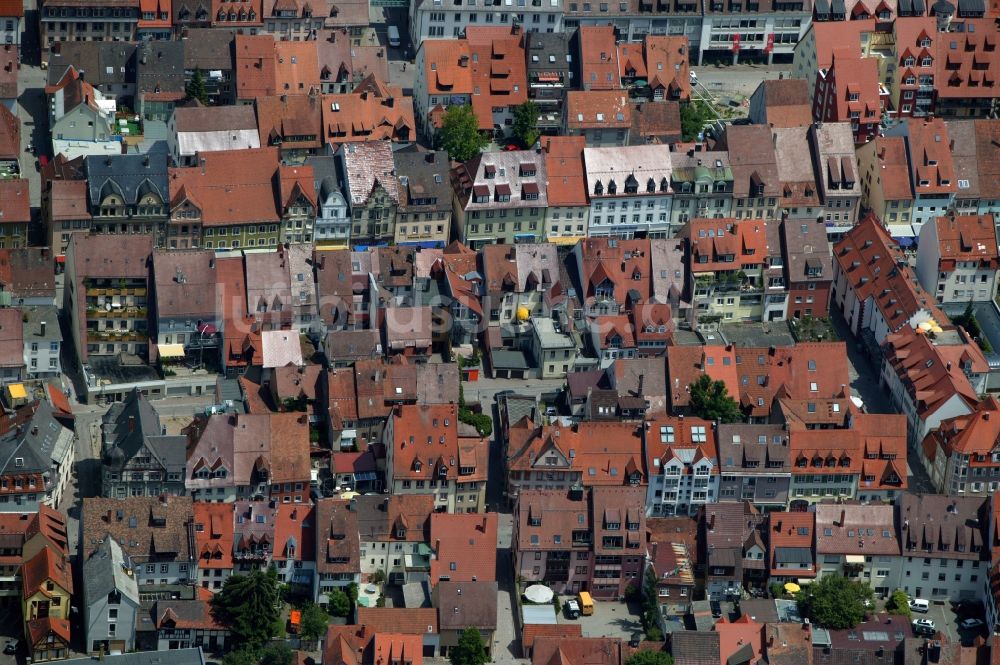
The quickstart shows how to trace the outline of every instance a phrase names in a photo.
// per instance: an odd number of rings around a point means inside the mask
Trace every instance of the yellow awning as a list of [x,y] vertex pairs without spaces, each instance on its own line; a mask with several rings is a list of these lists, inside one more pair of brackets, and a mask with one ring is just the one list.
[[27,393],[25,388],[23,384],[10,384],[8,387],[10,395],[12,399],[27,399]]
[[162,344],[158,345],[158,353],[161,358],[173,358],[185,356],[183,344]]
[[315,247],[315,251],[329,251],[338,250],[349,249],[349,245],[345,243],[323,244],[318,244],[323,242],[321,241],[317,241],[317,245]]
[[552,236],[547,239],[548,242],[552,244],[566,246],[575,245],[587,236]]
[[865,563],[865,557],[862,555],[846,555],[846,563],[853,564],[861,564]]

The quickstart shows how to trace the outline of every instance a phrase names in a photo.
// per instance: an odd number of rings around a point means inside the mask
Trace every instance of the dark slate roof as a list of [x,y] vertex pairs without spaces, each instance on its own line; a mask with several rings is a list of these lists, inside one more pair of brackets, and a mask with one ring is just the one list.
[[170,201],[168,179],[168,158],[166,154],[141,155],[87,156],[85,168],[88,178],[88,194],[91,205],[97,205],[108,191],[117,192],[124,198],[126,205],[134,205],[148,191],[155,192],[164,203]]
[[61,80],[70,65],[82,72],[86,81],[97,87],[112,85],[126,85],[135,82],[135,56],[136,45],[122,42],[59,42],[58,51],[50,55],[48,71],[48,85],[55,85]]
[[176,41],[145,41],[139,47],[136,57],[136,75],[137,93],[148,92],[166,92],[183,91],[185,87],[184,69],[185,43]]
[[[553,33],[535,32],[525,33],[527,56],[527,71],[567,72],[571,69],[566,57],[571,51],[572,32]],[[554,61],[550,61],[550,56],[554,57]],[[537,61],[533,57],[537,55]]]
[[[208,28],[199,29],[189,28],[187,32],[187,37],[182,41],[185,45],[184,56],[184,68],[191,69],[202,68],[206,73],[215,70],[232,71],[234,67],[233,63],[235,50],[234,43],[236,31],[228,29]],[[175,16],[183,3],[174,4]],[[199,5],[198,1],[186,3],[188,5]],[[209,2],[203,4],[210,6]]]
[[[0,474],[43,473],[49,471],[52,465],[52,452],[63,426],[55,419],[52,406],[47,402],[39,402],[33,416],[20,430],[13,429],[0,439]],[[17,464],[16,459],[22,459],[22,465]]]
[[[449,159],[446,151],[409,152],[411,151],[393,153],[396,170],[406,195],[406,204],[399,207],[408,211],[417,212],[442,209],[450,211],[452,206],[449,173]],[[414,201],[433,199],[436,202],[426,205],[417,205]]]
[[[113,447],[105,451],[104,464],[120,467],[137,454],[144,444],[165,470],[177,472],[185,470],[186,458],[186,438],[182,436],[169,436],[161,434],[161,426],[158,414],[149,402],[137,390],[133,390],[123,402],[115,403],[104,416],[103,423],[106,431],[110,428],[106,438],[115,443]],[[135,418],[130,431],[130,418]]]

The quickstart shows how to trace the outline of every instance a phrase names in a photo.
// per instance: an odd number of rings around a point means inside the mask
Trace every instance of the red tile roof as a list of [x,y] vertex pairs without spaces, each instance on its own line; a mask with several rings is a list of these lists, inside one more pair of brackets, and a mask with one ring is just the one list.
[[[391,417],[391,424],[394,440],[385,442],[393,447],[393,478],[418,480],[435,479],[461,480],[462,482],[485,481],[487,472],[488,444],[486,440],[465,439],[458,436],[457,406],[453,404],[434,405],[399,405],[394,408]],[[470,474],[460,474],[460,468],[472,467],[474,471]]]
[[[815,533],[815,514],[810,512],[798,512],[776,511],[768,514],[769,550],[771,576],[781,576],[812,577],[816,576],[815,555],[813,548]],[[777,556],[779,548],[797,548],[806,549],[812,552],[812,570],[808,571],[798,568],[789,569],[785,568],[779,568],[777,564]]]
[[527,100],[527,80],[525,50],[518,30],[502,27],[468,26],[466,30],[466,39],[471,59],[470,68],[473,87],[472,106],[480,122],[480,128],[492,129],[494,123],[492,109],[496,107],[508,108],[522,104]]
[[774,347],[766,348],[742,347],[737,350],[737,371],[739,375],[739,402],[754,416],[764,416],[770,413],[775,401],[781,399],[800,400],[819,403],[834,398],[850,397],[850,383],[845,342],[805,342],[792,347]]
[[761,220],[711,219],[695,219],[690,222],[685,232],[690,241],[691,250],[690,268],[693,273],[702,273],[720,271],[736,271],[746,266],[760,265],[766,263],[768,255],[766,224]]
[[580,84],[584,90],[620,90],[620,74],[618,62],[618,55],[614,27],[610,25],[604,26],[581,26],[578,30],[578,40],[580,52],[580,70],[582,74]]
[[568,129],[579,130],[595,128],[622,129],[630,128],[632,123],[632,107],[625,92],[618,90],[598,90],[568,91],[566,101],[566,124]]
[[20,122],[16,115],[14,114],[5,106],[0,105],[0,140],[0,159],[10,159],[15,160],[20,158]]
[[29,190],[29,183],[27,179],[18,178],[7,180],[0,180],[0,224],[27,223],[31,221]]
[[275,146],[256,149],[209,152],[200,155],[202,162],[199,166],[169,168],[171,209],[175,210],[187,205],[200,213],[204,225],[209,226],[261,222],[277,222],[282,219],[293,192],[303,194],[307,202],[314,205],[315,189],[312,166],[279,167],[279,151]]
[[668,389],[670,393],[671,403],[675,409],[686,407],[690,404],[690,385],[703,374],[708,374],[713,380],[723,381],[730,396],[736,399],[740,393],[740,384],[735,362],[736,351],[734,346],[675,346],[667,347]]
[[416,131],[412,98],[403,96],[400,89],[379,85],[370,85],[363,91],[346,94],[324,95],[322,101],[322,141],[332,144],[385,140],[402,141],[413,140]]
[[26,599],[38,593],[51,597],[52,593],[46,590],[45,585],[50,581],[69,594],[73,594],[73,586],[72,573],[68,557],[54,548],[46,546],[40,549],[33,557],[25,562],[21,571],[23,591],[23,597]]
[[473,91],[472,74],[470,65],[471,57],[469,43],[463,39],[428,39],[421,42],[420,47],[424,53],[425,70],[423,75],[428,95],[471,95]]
[[253,35],[237,34],[235,38],[235,75],[238,99],[250,100],[258,97],[278,94],[274,37],[270,35]]
[[423,638],[419,635],[390,632],[383,633],[377,632],[374,639],[373,659],[376,664],[404,663],[408,665],[422,665],[423,651]]
[[820,80],[827,77],[835,89],[832,93],[827,90],[822,91],[824,95],[832,95],[832,100],[828,99],[821,102],[820,109],[825,109],[826,115],[822,118],[827,121],[850,122],[854,112],[859,113],[859,122],[872,123],[880,122],[882,114],[882,105],[880,97],[880,82],[877,59],[869,57],[861,57],[858,52],[846,48],[834,50],[832,65],[825,76],[818,74]]
[[906,121],[909,130],[908,141],[910,160],[910,167],[917,194],[946,194],[955,192],[957,188],[955,170],[946,123],[940,117],[930,119],[910,119]]
[[694,476],[695,470],[693,464],[705,458],[712,461],[711,473],[715,475],[719,473],[715,427],[713,422],[695,418],[661,417],[645,423],[647,427],[645,435],[646,468],[651,475],[658,475],[664,473],[663,468],[672,460],[676,458],[683,463],[681,476]]
[[880,136],[875,138],[875,152],[877,160],[876,164],[878,181],[881,185],[883,198],[888,201],[900,200],[907,201],[913,199],[913,192],[909,176],[909,162],[906,150],[905,138],[901,137],[886,137]]
[[16,0],[0,0],[0,16],[9,17],[24,17],[24,7],[23,2]]
[[521,642],[522,648],[526,651],[530,651],[534,645],[536,639],[541,638],[564,638],[568,639],[577,638],[582,638],[582,626],[578,623],[570,624],[524,624],[521,634]]
[[936,48],[935,69],[935,91],[938,98],[951,99],[978,98],[995,98],[1000,96],[996,89],[997,79],[1000,74],[1000,53],[997,49],[997,31],[994,18],[966,18],[962,21],[966,26],[964,32],[939,33],[933,44]]
[[848,288],[853,290],[858,300],[863,303],[871,298],[892,331],[897,330],[922,311],[940,324],[945,324],[949,319],[938,307],[934,298],[919,286],[907,261],[887,230],[874,215],[870,214],[844,235],[843,239],[834,246],[834,259],[840,271],[846,278]]
[[318,94],[284,94],[280,95],[258,97],[255,102],[260,146],[280,145],[283,149],[318,149],[322,144],[322,101]]
[[280,561],[314,562],[316,558],[315,551],[315,518],[313,506],[302,504],[288,504],[282,503],[277,506],[275,521],[273,552],[273,560]]
[[234,503],[213,503],[200,501],[194,503],[195,543],[199,569],[233,569],[234,515]]
[[936,345],[929,335],[919,333],[907,324],[897,332],[886,336],[884,351],[886,362],[896,374],[921,418],[933,414],[937,409],[954,396],[958,396],[972,409],[978,402],[978,396],[965,372],[968,367],[970,372],[985,373],[988,369],[988,364],[977,344],[969,340],[957,345]]
[[496,581],[497,545],[497,513],[478,514],[474,513],[464,514],[432,513],[431,517],[430,544],[435,554],[431,561],[430,579],[432,584],[445,580],[456,582],[466,582],[470,581],[489,582]]
[[358,606],[357,611],[357,624],[365,627],[375,633],[394,632],[392,633],[421,635],[428,634],[436,634],[438,630],[438,617],[436,608],[372,608]]
[[567,428],[559,424],[539,428],[525,418],[510,427],[508,448],[510,457],[509,470],[530,471],[547,467],[546,458],[555,457],[560,470],[579,473],[584,487],[602,485],[623,485],[628,483],[630,476],[637,475],[641,482],[644,478],[642,437],[639,429],[633,423],[616,423],[582,422]]
[[[922,444],[925,454],[933,463],[939,449],[947,457],[954,455],[969,456],[969,467],[991,467],[995,465],[992,459],[992,452],[1000,443],[1000,403],[995,396],[991,395],[977,403],[973,412],[944,420],[926,436]],[[985,459],[980,460],[983,455]]]
[[1000,259],[997,246],[997,237],[993,215],[960,215],[956,216],[939,217],[935,220],[940,254],[939,271],[954,271],[956,262],[973,262],[983,269],[997,270]]

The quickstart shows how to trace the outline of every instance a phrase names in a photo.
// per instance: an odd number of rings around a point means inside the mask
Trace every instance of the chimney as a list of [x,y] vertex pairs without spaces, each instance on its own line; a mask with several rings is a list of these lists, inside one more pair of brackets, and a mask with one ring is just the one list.
[[480,531],[485,534],[487,530],[488,518],[484,515],[481,522]]
[[40,333],[43,338],[46,334],[46,322],[41,320],[40,325]]
[[716,517],[715,513],[713,512],[710,517],[709,525],[708,526],[709,530],[714,530],[715,521]]
[[203,157],[199,159],[201,170],[202,175],[205,175],[206,171],[206,161]]
[[843,528],[845,524],[846,520],[846,510],[842,509],[838,526],[841,528]]
[[128,432],[131,433],[135,431],[135,416],[130,415],[128,419]]

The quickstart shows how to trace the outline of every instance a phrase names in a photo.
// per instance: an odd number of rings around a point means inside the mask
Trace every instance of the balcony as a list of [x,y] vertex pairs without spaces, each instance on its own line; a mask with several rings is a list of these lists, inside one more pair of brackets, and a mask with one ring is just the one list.
[[234,559],[243,562],[260,562],[267,561],[270,557],[270,552],[265,550],[244,550],[234,553]]

